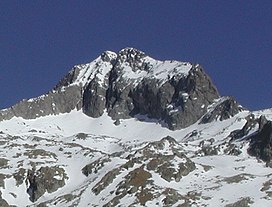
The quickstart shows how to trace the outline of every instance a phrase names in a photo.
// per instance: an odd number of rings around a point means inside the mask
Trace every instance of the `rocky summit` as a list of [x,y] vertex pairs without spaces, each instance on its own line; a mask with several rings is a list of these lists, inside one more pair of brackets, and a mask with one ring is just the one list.
[[122,49],[118,54],[107,51],[101,54],[97,59],[90,63],[76,66],[58,83],[54,89],[47,94],[30,100],[24,100],[9,109],[1,112],[0,116],[2,120],[11,118],[15,116],[27,119],[31,119],[52,114],[69,113],[72,109],[82,110],[86,115],[96,118],[102,115],[106,111],[113,120],[117,120],[131,118],[139,114],[146,115],[150,118],[154,118],[163,122],[172,130],[184,128],[194,123],[207,112],[207,108],[219,95],[216,88],[213,84],[200,65],[194,65],[186,62],[170,61],[158,61],[133,48]]
[[243,107],[231,96],[221,97],[210,78],[199,64],[169,60],[163,61],[157,60],[134,48],[126,48],[116,53],[107,50],[90,63],[75,66],[48,93],[32,99],[22,101],[9,108],[0,110],[0,206],[36,206],[40,207],[59,206],[67,207],[78,206],[177,206],[221,206],[225,207],[238,206],[271,206],[272,194],[272,176],[271,172],[272,162],[272,108],[253,112]]

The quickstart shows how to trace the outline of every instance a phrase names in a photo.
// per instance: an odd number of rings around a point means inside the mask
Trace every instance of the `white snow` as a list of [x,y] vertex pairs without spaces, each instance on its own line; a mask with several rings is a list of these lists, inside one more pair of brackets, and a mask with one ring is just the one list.
[[158,80],[160,84],[161,85],[167,81],[169,79],[176,75],[187,76],[192,66],[191,64],[186,62],[172,61],[159,61],[152,58],[148,56],[144,57],[141,64],[149,64],[148,71],[143,70],[139,70],[133,71],[132,67],[126,62],[122,63],[121,66],[123,69],[123,73],[122,77],[126,79],[135,80],[133,85],[137,85],[140,82],[145,78],[154,79]]
[[[13,146],[10,152],[8,144],[2,145],[1,154],[9,160],[9,168],[0,169],[0,173],[10,175],[18,170],[18,162],[25,169],[30,168],[29,164],[31,160],[27,160],[25,156],[15,156],[24,152],[23,145],[36,146],[36,149],[42,149],[53,154],[37,157],[35,161],[41,161],[41,167],[56,163],[64,168],[68,178],[64,187],[51,194],[46,193],[39,199],[38,203],[52,199],[57,196],[63,195],[69,191],[76,195],[82,189],[84,193],[80,197],[78,206],[87,206],[90,201],[87,195],[94,186],[109,170],[117,167],[124,163],[123,159],[112,160],[97,174],[92,175],[87,178],[79,171],[87,164],[101,157],[101,153],[108,154],[124,150],[122,145],[136,149],[139,144],[159,140],[169,134],[182,144],[188,156],[193,155],[199,148],[200,141],[214,138],[216,144],[224,143],[231,131],[242,128],[245,123],[245,118],[251,112],[245,111],[227,120],[215,123],[203,124],[196,123],[182,130],[172,131],[163,126],[159,121],[142,116],[121,121],[120,125],[116,126],[106,112],[99,118],[92,118],[85,115],[80,111],[73,110],[71,113],[42,117],[31,120],[27,120],[17,117],[0,122],[1,141],[9,140],[9,146]],[[181,194],[186,194],[190,191],[201,191],[203,197],[211,197],[211,199],[200,199],[196,205],[221,206],[238,201],[242,197],[250,197],[254,202],[254,206],[262,205],[267,206],[269,200],[263,199],[265,192],[259,191],[271,172],[270,168],[265,168],[263,163],[258,161],[254,158],[248,156],[245,150],[248,146],[243,146],[244,152],[239,156],[220,155],[216,156],[193,157],[192,159],[197,165],[197,170],[182,178],[180,182],[168,182],[152,172],[152,178],[157,186],[174,188]],[[31,205],[26,192],[26,187],[24,183],[16,187],[14,178],[5,179],[5,188],[1,188],[2,197],[11,204]],[[128,172],[123,171],[102,195],[97,196],[93,195],[92,203],[107,203],[110,193]],[[223,180],[236,175],[243,175],[245,179],[238,183],[228,183]],[[134,198],[130,196],[121,199],[122,205],[130,204]],[[169,143],[165,142],[164,148],[160,153],[168,154]],[[175,158],[172,164],[177,167],[176,163],[185,162]],[[205,171],[203,165],[211,166],[211,170]],[[59,206],[66,206],[67,203],[59,203]],[[155,201],[161,203],[162,196]],[[18,139],[12,139],[12,137],[20,135]],[[198,132],[193,136],[187,137],[194,132]],[[271,111],[266,111],[269,118]],[[255,112],[256,115],[262,112]],[[35,136],[40,138],[35,140]],[[97,181],[92,183],[92,179]],[[151,206],[152,202],[147,204]]]

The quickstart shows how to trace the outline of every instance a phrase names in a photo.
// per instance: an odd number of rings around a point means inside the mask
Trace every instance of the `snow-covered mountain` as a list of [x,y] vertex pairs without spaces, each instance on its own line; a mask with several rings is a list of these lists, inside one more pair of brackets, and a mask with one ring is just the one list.
[[105,206],[257,206],[271,206],[272,194],[272,174],[271,170],[272,144],[272,109],[250,112],[238,104],[233,97],[221,97],[213,83],[200,65],[176,61],[159,61],[134,48],[126,48],[117,53],[106,51],[90,63],[75,66],[51,91],[39,97],[22,101],[12,107],[0,111],[0,206]]

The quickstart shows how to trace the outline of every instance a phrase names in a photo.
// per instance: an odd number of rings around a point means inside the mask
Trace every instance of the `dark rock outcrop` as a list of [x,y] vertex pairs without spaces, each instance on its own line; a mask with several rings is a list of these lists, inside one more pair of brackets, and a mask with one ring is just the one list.
[[254,115],[252,114],[250,115],[245,118],[248,121],[245,124],[242,129],[235,130],[231,132],[229,136],[232,139],[229,141],[233,141],[243,138],[243,139],[246,138],[250,131],[251,130],[255,127],[258,122],[258,119],[255,119]]
[[236,202],[231,204],[226,205],[225,207],[249,207],[251,206],[249,205],[254,203],[251,199],[250,197],[242,197],[244,198],[239,198],[241,199]]
[[32,202],[34,202],[40,198],[45,192],[51,193],[57,190],[65,185],[65,179],[67,179],[67,177],[63,168],[60,168],[56,166],[54,167],[41,167],[36,173],[33,169],[28,172],[27,181],[26,181],[29,185],[27,191],[29,195]]
[[2,194],[0,190],[0,206],[3,207],[10,207],[10,205],[6,202],[7,201],[2,198]]
[[[139,73],[143,71],[149,74],[153,73],[151,65],[141,59],[146,55],[139,51],[133,50],[133,58],[123,58],[128,56],[131,50],[123,50],[117,58],[117,62],[110,74],[109,81],[109,87],[107,91],[106,103],[106,107],[110,116],[115,119],[129,118],[137,114],[144,114],[151,118],[161,119],[167,123],[170,129],[178,129],[186,127],[197,121],[207,110],[207,106],[211,104],[213,100],[219,97],[217,90],[203,70],[200,65],[192,65],[187,75],[177,71],[175,73],[172,77],[169,76],[167,81],[162,82],[151,75],[147,75],[140,80],[134,80],[126,79],[122,68],[124,64],[130,66],[132,70]],[[91,106],[88,108],[92,108],[96,106]]]
[[205,124],[205,123],[209,123],[213,121],[220,120],[220,121],[225,120],[231,117],[232,117],[243,110],[244,110],[243,107],[240,106],[233,97],[224,97],[220,99],[219,102],[214,104],[214,106],[211,106],[211,108],[201,119],[200,123]]
[[35,119],[35,118],[52,114],[67,113],[74,109],[80,109],[82,104],[81,103],[81,88],[77,86],[70,86],[63,90],[59,89],[58,91],[52,91],[45,95],[33,99],[27,100],[23,100],[10,108],[0,111],[0,120],[10,119],[15,116],[20,117],[27,119]]
[[248,150],[248,153],[253,156],[255,156],[260,159],[268,163],[271,162],[272,158],[272,121],[268,121],[264,116],[261,116],[259,119],[259,128],[257,132],[250,137],[250,146]]
[[174,109],[169,111],[165,117],[165,119],[168,124],[170,129],[178,129],[186,127],[192,124],[198,120],[202,116],[206,113],[208,107],[215,99],[219,97],[217,90],[211,81],[209,77],[208,77],[200,66],[196,65],[197,66],[193,66],[189,73],[188,77],[184,80],[180,79],[175,87],[175,92],[172,98],[173,102],[172,105],[174,105]]

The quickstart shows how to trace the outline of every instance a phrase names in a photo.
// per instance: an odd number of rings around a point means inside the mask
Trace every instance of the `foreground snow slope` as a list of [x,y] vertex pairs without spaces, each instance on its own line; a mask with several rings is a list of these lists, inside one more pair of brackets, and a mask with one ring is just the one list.
[[[26,120],[16,117],[6,121],[2,121],[0,125],[1,151],[2,163],[6,160],[6,165],[2,164],[0,171],[3,178],[1,188],[2,198],[10,204],[19,206],[36,205],[40,203],[47,203],[47,206],[70,206],[74,205],[81,206],[92,206],[109,205],[110,201],[115,199],[116,193],[112,194],[120,185],[128,174],[142,166],[146,166],[150,158],[144,158],[132,167],[127,169],[123,168],[110,183],[108,183],[106,188],[96,195],[93,190],[106,174],[114,169],[118,169],[128,162],[128,156],[136,156],[141,160],[141,151],[149,142],[160,141],[163,137],[170,136],[177,140],[176,147],[195,163],[195,170],[178,180],[165,180],[155,171],[148,171],[152,183],[145,186],[155,196],[144,202],[148,206],[166,206],[165,201],[166,195],[164,191],[168,189],[181,196],[173,206],[184,203],[197,206],[224,206],[238,201],[245,202],[250,201],[251,206],[268,206],[271,202],[271,168],[266,168],[264,163],[248,155],[246,151],[248,142],[234,142],[242,152],[238,155],[230,155],[223,151],[229,148],[229,134],[236,129],[241,129],[246,122],[244,118],[251,113],[244,111],[231,118],[224,121],[217,121],[206,124],[197,123],[182,130],[172,131],[162,126],[163,123],[143,117],[121,120],[120,125],[116,126],[111,118],[105,113],[99,118],[92,118],[85,115],[80,111],[75,110],[70,113],[37,118],[33,120]],[[65,170],[65,185],[56,191],[42,195],[34,204],[29,200],[26,191],[27,187],[24,182],[25,178],[25,171],[20,179],[16,176],[21,169],[29,169],[33,167],[35,162],[36,168],[44,166],[59,166]],[[98,169],[96,173],[85,176],[81,171],[83,167],[98,160],[107,158],[111,158]],[[120,206],[126,206],[137,203],[139,197],[127,194],[118,201]],[[163,151],[157,152],[165,155],[173,153],[169,140],[163,142]],[[205,154],[200,143],[214,147],[218,149],[216,154]],[[272,119],[271,109],[264,111],[254,112],[257,116],[266,115],[267,119]],[[173,157],[173,166],[179,166],[184,158]],[[215,141],[210,143],[212,137]],[[119,157],[113,154],[119,153]],[[67,201],[67,195],[71,196]]]

